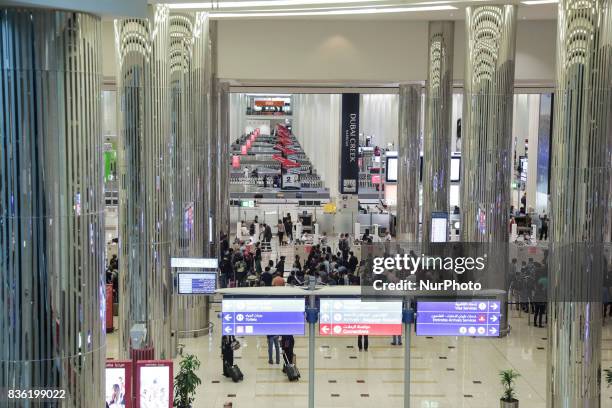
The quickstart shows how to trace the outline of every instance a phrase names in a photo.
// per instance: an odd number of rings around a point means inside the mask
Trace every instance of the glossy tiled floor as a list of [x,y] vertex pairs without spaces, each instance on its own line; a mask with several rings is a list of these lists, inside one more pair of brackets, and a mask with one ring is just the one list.
[[[511,318],[512,332],[507,338],[489,339],[443,337],[429,338],[412,336],[411,361],[411,408],[490,408],[499,406],[500,388],[496,374],[500,369],[512,368],[523,374],[517,384],[521,408],[545,408],[547,329],[528,326],[525,315],[521,318],[515,315]],[[246,375],[243,382],[235,384],[221,375],[220,336],[217,330],[213,335],[194,339],[184,339],[185,353],[195,353],[203,363],[199,373],[203,382],[198,391],[194,408],[222,408],[225,401],[233,401],[233,406],[241,408],[263,407],[268,408],[307,407],[308,373],[306,338],[296,338],[295,351],[302,377],[298,383],[289,383],[278,365],[268,365],[266,337],[239,338],[242,344],[235,361]],[[316,338],[316,407],[381,407],[390,408],[403,406],[403,364],[404,348],[390,345],[390,338],[370,338],[369,352],[358,352],[355,338]],[[604,328],[603,353],[603,367],[612,367],[612,322]],[[108,339],[108,355],[115,358],[117,347],[117,334],[109,334]],[[612,406],[612,389],[603,388],[602,406]],[[220,309],[220,304],[212,304],[211,317]],[[215,316],[215,328],[221,324]]]

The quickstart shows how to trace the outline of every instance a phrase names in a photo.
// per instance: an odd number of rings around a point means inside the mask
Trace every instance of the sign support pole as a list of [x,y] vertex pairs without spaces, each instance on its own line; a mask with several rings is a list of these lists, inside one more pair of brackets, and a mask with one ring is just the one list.
[[414,312],[407,304],[407,308],[403,310],[403,314],[402,318],[404,325],[404,343],[405,347],[404,358],[404,408],[410,408],[410,384],[411,376],[410,372],[411,362],[410,360],[411,354],[410,348],[411,344],[411,327],[414,320]]
[[309,297],[309,307],[306,314],[307,320],[309,324],[309,355],[308,359],[309,363],[308,398],[308,408],[315,408],[315,335],[315,325],[317,321],[318,313],[316,306],[316,298],[314,294],[310,294]]

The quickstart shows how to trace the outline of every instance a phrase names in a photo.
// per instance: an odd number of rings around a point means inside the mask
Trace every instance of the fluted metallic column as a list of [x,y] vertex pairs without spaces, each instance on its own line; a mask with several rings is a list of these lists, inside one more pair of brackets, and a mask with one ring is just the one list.
[[174,354],[171,338],[172,283],[170,266],[171,230],[173,219],[173,191],[170,125],[169,54],[168,8],[163,5],[150,6],[150,16],[146,19],[127,19],[115,21],[118,58],[118,93],[120,100],[119,140],[120,198],[119,222],[120,220],[120,355],[127,358],[129,347],[129,331],[133,324],[142,323],[146,325],[149,345],[155,347],[155,358],[170,358]]
[[517,6],[500,5],[466,7],[466,60],[464,89],[462,165],[461,204],[462,223],[461,228],[462,240],[466,242],[508,242],[508,221],[510,202],[511,162],[511,148],[516,30],[516,20]]
[[421,109],[421,84],[400,84],[399,89],[399,162],[397,192],[397,239],[409,242],[417,242],[419,230],[419,187],[420,153],[421,136],[420,131]]
[[[106,351],[104,250],[104,208],[101,115],[101,24],[99,18],[77,12],[0,8],[0,189],[0,363],[0,389],[63,389],[66,393],[61,407],[104,406],[104,363]],[[4,401],[0,405],[4,407],[29,407],[53,404],[22,400]]]
[[551,173],[551,254],[549,258],[549,289],[548,408],[589,408],[602,406],[600,399],[602,314],[601,291],[606,264],[603,258],[603,243],[605,239],[605,223],[610,197],[610,185],[612,154],[612,0],[561,0],[558,7],[557,74],[557,89],[555,93]]
[[[205,74],[205,52],[208,40],[208,15],[204,13],[172,13],[170,17],[170,82],[172,98],[171,120],[174,184],[174,229],[175,237],[172,241],[172,257],[204,257],[206,241],[208,233],[205,227],[207,218],[204,197],[206,187],[205,178],[206,149],[205,116],[206,81]],[[181,295],[174,293],[174,307],[177,325],[176,329],[179,336],[194,336],[207,333],[209,320],[208,307],[208,298],[200,295]]]
[[218,28],[217,21],[211,20],[209,26],[209,48],[208,52],[210,56],[209,73],[210,88],[209,101],[210,123],[207,144],[209,151],[214,154],[209,154],[209,163],[210,199],[209,214],[211,222],[209,228],[211,242],[209,246],[211,257],[216,257],[218,249],[218,228],[219,224],[218,215],[219,211],[217,207],[219,201],[217,198],[219,195],[218,156],[214,153],[217,152],[219,125],[218,90],[217,63],[217,54]]
[[218,186],[217,209],[217,218],[218,222],[216,239],[219,240],[221,234],[229,234],[230,227],[229,186],[229,177],[230,163],[229,159],[230,131],[230,88],[228,82],[220,82],[218,89],[218,111],[219,115],[218,124],[217,155],[217,180]]
[[454,39],[454,22],[450,21],[429,22],[428,59],[428,78],[426,88],[425,132],[423,136],[423,216],[422,239],[425,243],[430,241],[431,217],[432,212],[449,212],[450,159],[452,106],[453,61]]

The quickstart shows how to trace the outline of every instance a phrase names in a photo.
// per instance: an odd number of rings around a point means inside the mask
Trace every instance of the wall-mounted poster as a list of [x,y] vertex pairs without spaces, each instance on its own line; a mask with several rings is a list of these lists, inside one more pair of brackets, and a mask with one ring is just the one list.
[[136,408],[172,408],[173,404],[173,363],[169,360],[142,360],[136,362]]
[[359,109],[360,95],[355,93],[347,93],[342,95],[341,140],[341,147],[340,151],[341,155],[340,180],[340,184],[339,189],[341,194],[358,194],[358,187],[359,172],[358,161],[359,155],[358,151],[359,145]]
[[106,360],[105,376],[106,380],[105,393],[105,401],[108,408],[132,408],[132,361],[114,360]]

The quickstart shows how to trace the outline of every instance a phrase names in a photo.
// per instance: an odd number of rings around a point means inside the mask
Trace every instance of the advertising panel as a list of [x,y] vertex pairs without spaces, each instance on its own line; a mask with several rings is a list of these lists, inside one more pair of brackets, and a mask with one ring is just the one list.
[[136,408],[172,408],[173,404],[173,363],[169,360],[142,360],[136,362]]
[[358,163],[359,153],[358,155],[359,137],[359,115],[360,95],[355,93],[347,93],[342,94],[341,133],[341,157],[340,184],[339,189],[341,194],[357,194],[358,190],[359,168]]
[[369,302],[358,299],[320,299],[320,316],[319,335],[324,336],[334,336],[377,335],[383,336],[402,335],[402,301],[391,301]]
[[114,360],[106,360],[105,377],[105,400],[108,408],[132,408],[132,361]]
[[416,335],[421,336],[464,336],[487,337],[498,337],[500,329],[501,309],[500,301],[478,300],[469,300],[453,302],[417,301]]
[[305,325],[305,303],[304,299],[282,298],[223,298],[222,303],[222,334],[227,335],[250,336],[261,335],[304,335]]

